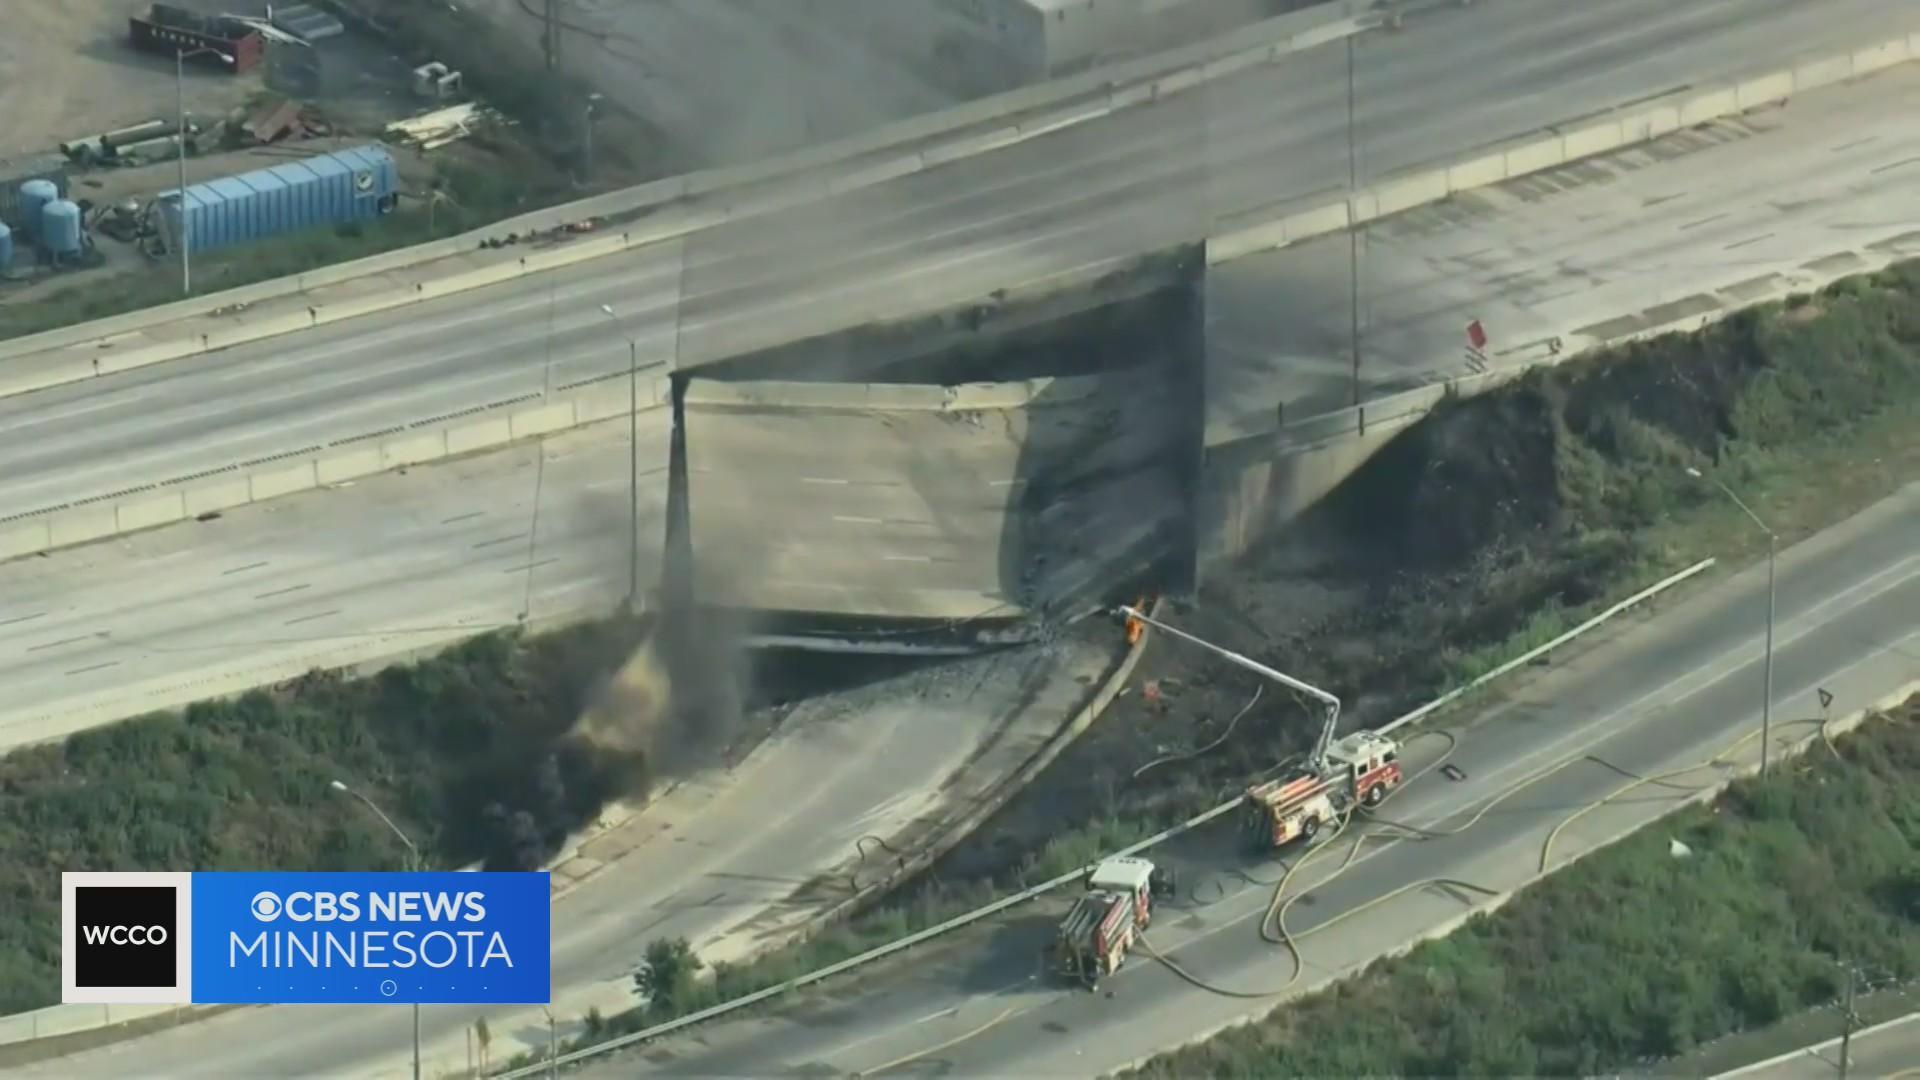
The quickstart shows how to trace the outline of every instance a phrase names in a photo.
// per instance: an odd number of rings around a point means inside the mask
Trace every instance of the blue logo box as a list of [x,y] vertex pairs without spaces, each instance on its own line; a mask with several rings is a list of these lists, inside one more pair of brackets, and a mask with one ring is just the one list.
[[550,875],[546,873],[195,873],[191,880],[191,991],[195,1004],[549,1004],[551,999]]

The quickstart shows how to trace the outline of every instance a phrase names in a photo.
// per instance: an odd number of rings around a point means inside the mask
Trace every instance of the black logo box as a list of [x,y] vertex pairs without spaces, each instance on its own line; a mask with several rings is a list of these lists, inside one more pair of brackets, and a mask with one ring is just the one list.
[[[75,912],[72,950],[76,988],[173,988],[176,984],[176,888],[169,886],[79,886],[74,889]],[[87,943],[87,928],[110,929],[116,927],[161,927],[166,933],[162,944]]]

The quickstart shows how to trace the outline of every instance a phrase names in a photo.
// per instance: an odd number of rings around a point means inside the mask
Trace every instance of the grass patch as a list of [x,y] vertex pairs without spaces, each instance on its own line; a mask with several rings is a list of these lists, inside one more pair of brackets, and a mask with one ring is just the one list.
[[[1449,401],[1390,445],[1305,520],[1297,531],[1342,554],[1310,568],[1314,579],[1350,580],[1361,600],[1323,618],[1254,619],[1245,608],[1265,590],[1285,586],[1271,550],[1256,552],[1181,618],[1197,631],[1347,697],[1359,724],[1377,724],[1546,641],[1648,583],[1711,555],[1733,564],[1765,548],[1765,539],[1714,488],[1684,473],[1692,465],[1732,485],[1789,542],[1854,513],[1920,473],[1920,262],[1834,284],[1816,297],[1757,307],[1702,332],[1676,334],[1540,371],[1478,398]],[[1233,796],[1250,777],[1304,746],[1312,727],[1286,714],[1284,722],[1246,723],[1222,751],[1133,779],[1133,770],[1168,751],[1168,740],[1207,744],[1252,694],[1251,678],[1191,650],[1149,650],[1135,681],[1176,673],[1180,685],[1151,706],[1132,694],[925,879],[904,887],[875,910],[753,963],[723,968],[629,1014],[603,1019],[579,1045],[642,1028],[766,987],[957,914],[984,899],[1055,876]],[[1830,984],[1794,968],[1802,984],[1770,975],[1747,1019],[1830,990]],[[1467,1021],[1447,1038],[1487,1053],[1480,1072],[1530,1071],[1494,1053],[1508,1045]],[[1671,1042],[1701,1038],[1735,1013],[1688,1011],[1670,1022]],[[1301,1072],[1433,1072],[1435,1068],[1358,1056],[1374,1066],[1323,1061]],[[1596,879],[1592,887],[1616,902],[1581,906],[1606,911],[1650,910],[1643,896]],[[1492,991],[1448,984],[1434,1000],[1447,1016],[1474,1014],[1452,995]],[[1607,1037],[1627,1046],[1624,1026]],[[1586,991],[1570,1002],[1600,1002]]]
[[[1729,1033],[1771,1024],[1797,1011],[1834,1001],[1847,977],[1843,965],[1868,964],[1893,981],[1912,980],[1920,967],[1920,696],[1841,743],[1839,760],[1822,749],[1764,780],[1741,780],[1711,806],[1688,809],[1527,889],[1501,911],[1475,918],[1459,931],[1204,1044],[1157,1058],[1131,1075],[1146,1077],[1317,1075],[1590,1075],[1672,1058]],[[1668,853],[1669,838],[1680,838],[1695,854],[1679,860]]]
[[404,869],[405,851],[374,816],[328,787],[333,778],[347,782],[386,810],[438,868],[484,861],[504,869],[536,866],[572,830],[587,822],[615,789],[632,790],[634,764],[565,738],[601,684],[631,653],[641,629],[633,622],[610,620],[536,636],[492,632],[418,663],[394,666],[367,680],[317,673],[277,687],[82,732],[58,744],[21,749],[0,758],[0,1014],[36,1008],[59,1001],[60,869],[117,870]]

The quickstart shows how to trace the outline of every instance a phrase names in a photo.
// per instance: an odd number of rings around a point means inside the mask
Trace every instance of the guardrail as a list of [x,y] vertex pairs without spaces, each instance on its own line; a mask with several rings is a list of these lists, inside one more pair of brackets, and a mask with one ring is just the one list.
[[[531,1065],[492,1074],[498,1080],[518,1080],[647,1041],[753,1005],[855,969],[982,920],[1051,891],[1081,881],[1094,864],[1089,864],[866,952],[750,994],[694,1013]],[[1589,631],[1636,605],[1708,569],[1717,561],[1709,558],[1644,589],[1552,641],[1385,725],[1381,731],[1392,731],[1423,718],[1472,689],[1478,688]],[[1228,814],[1243,803],[1238,797],[1202,812],[1149,837],[1114,852],[1111,858],[1137,854]]]
[[[537,233],[591,220],[647,217],[619,233],[562,243],[545,257],[517,258],[508,252],[490,272],[455,272],[446,281],[380,291],[356,314],[366,314],[672,239],[722,222],[811,202],[1026,141],[1235,74],[1378,25],[1367,0],[1340,1],[1276,17],[1193,46],[1006,93],[760,162],[673,177],[511,218],[452,238],[0,343],[0,361],[41,352],[53,352],[372,276],[475,253],[488,238]],[[296,321],[261,325],[251,337],[226,336],[217,348],[305,328]],[[199,335],[183,334],[157,362],[206,351],[192,346]]]
[[[578,385],[578,392],[561,400],[544,400],[536,393],[434,419],[366,434],[63,505],[0,519],[0,561],[191,519],[274,498],[337,484],[395,469],[498,448],[517,441],[628,416],[630,392],[625,371]],[[665,407],[671,391],[668,378],[652,376],[636,390],[642,413]]]
[[1793,95],[1867,75],[1920,57],[1920,31],[1912,31],[1839,55],[1829,54],[1757,76],[1743,78],[1705,90],[1691,89],[1491,144],[1468,157],[1445,165],[1415,167],[1386,176],[1365,190],[1316,204],[1295,200],[1234,215],[1243,225],[1223,221],[1207,244],[1209,266],[1348,229],[1383,217],[1446,199],[1454,194],[1557,167],[1785,99]]

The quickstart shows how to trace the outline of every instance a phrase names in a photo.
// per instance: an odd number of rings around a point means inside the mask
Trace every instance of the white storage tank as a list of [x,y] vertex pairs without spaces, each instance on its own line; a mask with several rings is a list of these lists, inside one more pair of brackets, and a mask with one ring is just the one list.
[[76,203],[62,199],[56,199],[47,203],[41,211],[39,235],[41,245],[57,260],[78,255],[81,250],[81,213]]
[[38,235],[43,207],[59,198],[59,188],[51,181],[44,179],[34,179],[23,182],[19,187],[18,212],[24,237],[31,239]]

